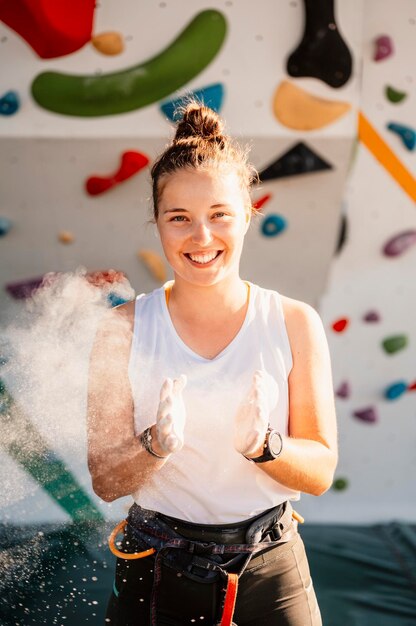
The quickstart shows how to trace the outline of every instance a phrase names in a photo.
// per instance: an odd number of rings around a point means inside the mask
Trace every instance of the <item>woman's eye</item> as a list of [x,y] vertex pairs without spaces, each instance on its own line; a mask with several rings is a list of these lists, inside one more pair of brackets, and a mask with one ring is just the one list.
[[222,217],[226,215],[226,213],[222,212],[218,212],[214,214],[214,217]]
[[179,215],[174,217],[169,221],[182,221],[186,220],[186,217],[183,215]]

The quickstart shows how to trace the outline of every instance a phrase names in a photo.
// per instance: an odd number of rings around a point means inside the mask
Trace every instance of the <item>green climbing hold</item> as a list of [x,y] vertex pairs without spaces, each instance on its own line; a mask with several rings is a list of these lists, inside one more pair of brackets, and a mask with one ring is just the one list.
[[408,340],[406,335],[397,335],[386,338],[384,341],[383,339],[382,345],[385,351],[390,354],[394,353],[402,349],[407,346]]
[[36,102],[42,107],[50,111],[71,116],[100,116],[117,114],[135,110],[158,101],[174,92],[198,75],[216,57],[224,42],[227,29],[226,19],[221,12],[214,10],[204,10],[196,15],[174,41],[158,54],[144,62],[120,71],[101,75],[73,75],[50,71],[39,74],[32,83],[32,94]]
[[334,490],[339,491],[345,490],[348,486],[348,482],[347,479],[343,478],[338,478],[333,482],[332,487]]
[[386,86],[385,91],[386,98],[391,102],[394,103],[398,103],[402,101],[406,98],[407,94],[406,92],[402,92],[397,90],[390,86]]

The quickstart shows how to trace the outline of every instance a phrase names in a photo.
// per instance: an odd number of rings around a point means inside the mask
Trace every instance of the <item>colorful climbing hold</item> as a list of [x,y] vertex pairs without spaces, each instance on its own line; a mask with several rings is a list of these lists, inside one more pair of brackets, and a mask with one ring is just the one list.
[[381,318],[379,313],[375,310],[371,310],[364,314],[363,319],[365,322],[369,322],[371,323],[375,322],[379,322]]
[[416,391],[416,381],[413,383],[412,383],[409,385],[407,390],[410,391]]
[[390,36],[386,35],[381,35],[376,38],[374,42],[375,48],[373,59],[375,61],[380,61],[385,59],[389,57],[394,53],[394,49],[393,42]]
[[387,256],[398,256],[404,253],[408,249],[416,243],[416,230],[408,230],[399,234],[388,240],[388,242],[384,245],[383,249],[383,253]]
[[387,128],[399,136],[406,148],[410,151],[414,150],[416,143],[416,132],[414,129],[407,126],[395,123],[388,123]]
[[227,25],[224,15],[217,10],[206,10],[199,13],[169,46],[154,57],[133,67],[109,74],[80,76],[53,72],[43,72],[36,77],[32,84],[32,94],[35,100],[41,107],[61,114],[79,116],[93,116],[112,115],[134,110],[156,102],[174,92],[200,73],[217,55],[225,40]]
[[301,41],[297,47],[290,55],[287,61],[287,71],[290,76],[297,77],[316,77],[335,89],[344,85],[350,78],[352,71],[352,58],[349,48],[341,36],[337,27],[334,14],[334,0],[304,0],[305,17],[304,24],[304,32]]
[[340,118],[352,108],[348,102],[328,100],[314,96],[297,86],[287,81],[283,81],[276,90],[274,97],[273,104],[274,113],[279,122],[285,126],[297,130],[314,130],[324,127]]
[[347,381],[343,381],[338,387],[335,393],[337,397],[342,398],[347,398],[350,396],[351,392],[350,383]]
[[402,334],[400,335],[391,336],[382,341],[382,345],[386,353],[391,354],[399,351],[404,348],[408,345],[408,339],[406,335]]
[[145,265],[152,275],[156,280],[162,283],[166,282],[167,278],[167,274],[164,260],[162,258],[160,255],[152,250],[147,249],[143,249],[138,252],[138,257],[143,261]]
[[43,276],[37,278],[6,284],[5,288],[12,297],[16,299],[22,299],[30,297],[35,290],[42,284],[43,280]]
[[112,31],[113,32],[104,32],[99,34],[92,37],[91,42],[95,49],[99,52],[105,55],[111,55],[111,56],[119,54],[124,51],[124,41],[122,36],[120,33]]
[[386,86],[385,91],[386,98],[391,102],[395,104],[401,102],[407,97],[407,93],[397,90],[394,88],[390,86]]
[[299,142],[279,157],[259,173],[260,180],[264,181],[310,173],[332,169],[332,165],[321,157],[303,142]]
[[354,411],[353,414],[354,416],[363,421],[369,423],[373,423],[377,421],[378,421],[378,415],[375,407],[370,407],[365,408]]
[[406,392],[408,388],[408,384],[404,381],[399,381],[392,384],[387,387],[384,393],[385,397],[390,400],[396,399]]
[[5,217],[0,217],[0,236],[5,236],[10,230],[12,226],[12,223],[10,219]]
[[252,208],[256,210],[260,210],[271,198],[272,197],[271,194],[266,194],[260,198],[255,202],[253,203]]
[[111,292],[107,294],[107,300],[110,305],[110,307],[115,307],[130,301],[132,299],[128,299],[123,297],[116,293],[112,292]]
[[30,0],[14,0],[10,2],[0,2],[0,19],[23,38],[41,58],[53,58],[69,54],[77,50],[90,41],[94,14],[95,0],[73,0],[65,2],[53,0],[34,1]]
[[412,200],[416,202],[416,179],[412,172],[404,166],[381,136],[369,122],[362,112],[359,112],[359,122],[358,127],[360,140],[409,196]]
[[9,116],[15,114],[18,110],[20,106],[20,100],[17,92],[13,91],[7,91],[0,99],[0,114],[2,115]]
[[74,239],[74,234],[69,231],[60,231],[58,235],[58,238],[62,243],[67,244],[73,243]]
[[160,105],[160,109],[165,116],[171,121],[178,122],[182,115],[182,109],[190,99],[195,100],[217,112],[218,113],[222,106],[224,94],[224,87],[220,82],[195,91],[187,92],[184,96],[165,102]]
[[283,216],[275,214],[269,214],[263,221],[261,226],[261,230],[264,235],[268,237],[274,237],[282,233],[287,227],[287,220]]
[[345,478],[338,478],[332,483],[332,488],[337,491],[341,491],[345,490],[348,486],[348,480]]
[[149,162],[149,158],[145,155],[136,151],[125,151],[121,157],[121,163],[118,171],[111,175],[105,177],[95,176],[89,177],[86,182],[86,190],[89,195],[97,195],[109,190],[118,184],[130,178],[144,168]]
[[336,332],[340,333],[344,331],[347,327],[349,323],[349,319],[347,318],[340,318],[332,324],[332,329]]

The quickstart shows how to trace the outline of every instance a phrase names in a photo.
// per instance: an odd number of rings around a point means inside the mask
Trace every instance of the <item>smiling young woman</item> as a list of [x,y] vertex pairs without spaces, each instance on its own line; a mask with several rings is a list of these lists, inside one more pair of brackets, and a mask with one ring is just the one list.
[[246,626],[320,626],[321,619],[304,548],[290,503],[299,499],[301,491],[319,496],[331,486],[337,461],[337,435],[330,358],[322,322],[313,307],[242,279],[238,268],[251,214],[250,187],[256,175],[244,151],[225,134],[221,120],[213,111],[193,103],[187,107],[173,141],[152,167],[154,218],[166,257],[175,278],[149,294],[140,294],[135,301],[112,310],[100,326],[91,355],[88,404],[89,466],[95,492],[107,502],[129,494],[133,497],[117,562],[115,581],[105,622],[119,626],[155,624],[169,626],[197,623]]

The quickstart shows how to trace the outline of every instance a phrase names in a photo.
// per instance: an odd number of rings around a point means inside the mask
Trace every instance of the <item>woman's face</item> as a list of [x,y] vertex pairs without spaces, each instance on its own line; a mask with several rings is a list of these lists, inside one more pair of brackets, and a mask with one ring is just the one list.
[[159,213],[157,225],[165,255],[175,274],[175,278],[179,277],[188,282],[203,286],[211,285],[234,275],[238,276],[240,259],[244,237],[250,223],[251,209],[247,202],[247,195],[243,192],[238,174],[228,170],[223,172],[215,168],[205,170],[181,169],[168,176],[162,183],[162,192],[159,201]]

